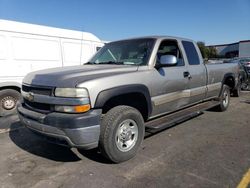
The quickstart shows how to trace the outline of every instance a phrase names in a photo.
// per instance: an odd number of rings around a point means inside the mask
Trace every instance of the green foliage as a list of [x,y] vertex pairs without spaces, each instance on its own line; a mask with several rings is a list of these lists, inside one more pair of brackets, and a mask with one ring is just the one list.
[[204,58],[217,58],[218,56],[218,55],[217,51],[215,47],[206,47],[204,42],[200,41],[198,42],[197,43],[197,44],[200,50],[203,57]]
[[206,55],[207,55],[206,51],[206,47],[204,42],[199,41],[198,43],[197,41],[197,44],[200,50],[203,57],[203,58],[207,58]]

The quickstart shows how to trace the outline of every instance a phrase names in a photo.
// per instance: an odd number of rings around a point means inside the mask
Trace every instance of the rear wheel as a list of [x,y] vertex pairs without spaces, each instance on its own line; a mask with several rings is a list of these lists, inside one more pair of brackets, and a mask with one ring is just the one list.
[[243,84],[239,83],[236,88],[232,91],[232,96],[235,97],[239,97],[240,95],[241,89],[241,85]]
[[136,155],[137,150],[138,150],[141,143],[144,138],[144,131],[145,133],[144,122],[142,116],[138,110],[129,106],[117,106],[108,111],[103,118],[101,124],[101,130],[99,142],[99,146],[102,154],[111,161],[115,163],[119,163],[128,160]]
[[18,91],[11,89],[7,89],[0,91],[0,116],[5,116],[10,115],[16,113],[16,106],[17,102],[20,98],[20,93]]
[[226,111],[229,106],[230,100],[230,90],[228,86],[227,85],[223,85],[223,86],[220,97],[220,104],[218,106],[217,105],[215,109],[222,112],[222,111]]

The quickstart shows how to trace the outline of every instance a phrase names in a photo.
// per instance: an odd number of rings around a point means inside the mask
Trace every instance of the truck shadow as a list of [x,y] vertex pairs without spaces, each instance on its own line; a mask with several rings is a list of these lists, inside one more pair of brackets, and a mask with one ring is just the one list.
[[[18,121],[11,124],[10,129],[9,136],[12,141],[20,148],[34,155],[55,161],[60,162],[76,162],[81,160],[84,158],[86,158],[99,163],[106,164],[112,164],[112,162],[103,157],[98,149],[86,150],[77,149],[76,152],[71,150],[70,148],[65,147],[47,142],[47,141],[39,137],[35,134],[26,128],[21,125],[19,121]],[[145,139],[154,136],[160,132],[165,131],[183,123],[188,120],[187,120],[180,122],[164,129],[154,132],[145,132]],[[195,118],[196,117],[194,117],[189,119],[189,120]]]
[[174,128],[172,127],[178,126],[182,124],[184,125],[185,122],[190,120],[193,119],[194,119],[204,114],[204,112],[202,112],[198,114],[197,115],[184,120],[173,124],[165,128],[157,130],[155,130],[147,129],[146,127],[144,139],[146,139],[154,136],[161,132],[166,131],[169,129]]
[[99,163],[108,164],[113,164],[113,163],[101,155],[100,151],[98,150],[100,149],[95,148],[97,149],[88,150],[84,150],[78,149],[78,151],[82,156],[94,161]]
[[243,103],[250,104],[250,100],[242,100],[239,102]]
[[32,154],[58,162],[75,162],[81,160],[77,155],[68,148],[61,146],[49,143],[38,137],[33,133],[26,128],[21,125],[19,121],[15,122],[10,125],[10,129],[9,136],[12,141],[20,148]]

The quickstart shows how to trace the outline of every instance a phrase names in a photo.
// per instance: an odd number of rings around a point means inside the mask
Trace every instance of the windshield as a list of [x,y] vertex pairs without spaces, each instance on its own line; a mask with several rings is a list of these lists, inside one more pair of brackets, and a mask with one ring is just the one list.
[[127,40],[123,41],[113,42],[107,44],[92,58],[88,64],[117,64],[122,65],[120,64],[127,65],[146,65],[148,62],[155,40],[153,39],[135,39],[133,40]]

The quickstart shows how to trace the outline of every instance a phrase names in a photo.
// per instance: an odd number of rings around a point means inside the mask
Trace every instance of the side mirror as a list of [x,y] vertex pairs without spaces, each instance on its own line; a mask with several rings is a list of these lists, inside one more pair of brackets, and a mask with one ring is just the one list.
[[162,55],[160,59],[160,66],[162,67],[169,66],[173,66],[177,64],[177,60],[176,56],[172,55]]

